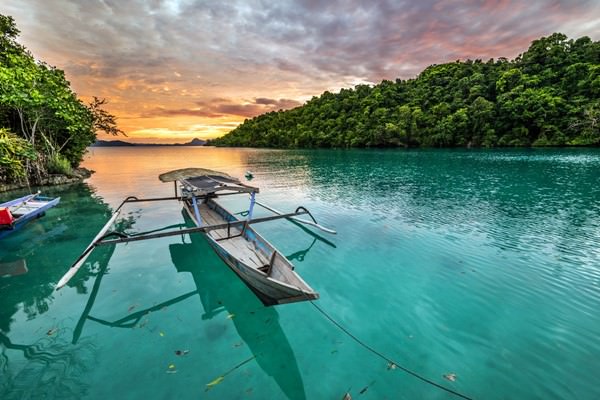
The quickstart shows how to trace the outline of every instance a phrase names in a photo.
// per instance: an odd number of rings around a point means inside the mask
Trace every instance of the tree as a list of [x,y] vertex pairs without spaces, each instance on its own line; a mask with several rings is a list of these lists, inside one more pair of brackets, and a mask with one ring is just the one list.
[[[338,93],[325,92],[319,97],[314,97],[303,106],[277,114],[276,120],[268,114],[250,119],[223,137],[212,141],[216,145],[297,147],[434,146],[529,146],[600,145],[597,136],[598,99],[600,95],[600,43],[585,37],[573,40],[559,33],[534,41],[526,52],[513,60],[501,58],[484,62],[480,60],[449,63],[429,66],[414,79],[407,80],[383,81],[376,86],[359,85],[352,89],[343,89]],[[266,131],[270,140],[263,140]]]
[[35,172],[35,177],[41,179],[48,171],[49,165],[65,165],[65,171],[79,164],[87,147],[96,140],[96,131],[104,131],[110,134],[124,133],[116,126],[116,118],[101,108],[105,101],[95,98],[88,107],[84,104],[71,89],[63,71],[38,61],[22,46],[16,40],[19,32],[12,17],[0,15],[0,127],[6,128],[20,136],[38,153],[35,159],[26,159],[27,163],[32,163],[31,171]]
[[0,181],[17,180],[26,179],[27,175],[26,164],[26,160],[36,160],[36,154],[29,142],[19,137],[5,128],[0,128]]

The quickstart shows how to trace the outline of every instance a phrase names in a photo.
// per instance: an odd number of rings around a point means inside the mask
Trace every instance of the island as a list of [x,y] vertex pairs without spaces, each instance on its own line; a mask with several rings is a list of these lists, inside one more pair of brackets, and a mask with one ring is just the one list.
[[361,85],[334,93],[326,92],[303,105],[289,110],[274,111],[247,120],[225,136],[211,141],[210,145],[289,148],[356,147],[516,147],[543,146],[599,146],[600,140],[600,43],[585,36],[574,40],[561,33],[555,33],[532,42],[528,50],[514,59],[467,60],[429,66],[414,79],[389,81],[385,80],[375,86]]
[[121,140],[98,140],[89,147],[122,147],[163,146],[205,146],[207,143],[207,141],[201,139],[195,138],[190,141],[185,143],[137,143],[129,142]]

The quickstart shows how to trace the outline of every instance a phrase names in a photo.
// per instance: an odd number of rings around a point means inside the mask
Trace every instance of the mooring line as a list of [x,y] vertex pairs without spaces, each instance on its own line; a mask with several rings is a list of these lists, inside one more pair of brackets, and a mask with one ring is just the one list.
[[405,372],[427,383],[456,396],[468,400],[474,400],[473,398],[458,392],[435,382],[403,366],[370,346],[351,333],[313,301],[309,300],[312,305],[332,323],[357,343],[372,353]]

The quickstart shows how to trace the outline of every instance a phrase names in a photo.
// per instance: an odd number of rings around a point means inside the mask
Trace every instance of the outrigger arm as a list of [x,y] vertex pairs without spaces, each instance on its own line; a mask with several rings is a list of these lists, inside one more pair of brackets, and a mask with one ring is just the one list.
[[[115,222],[121,211],[122,206],[126,203],[133,202],[171,200],[181,200],[176,197],[167,198],[145,199],[138,199],[134,197],[127,197],[119,206],[115,212],[93,240],[57,284],[56,291],[65,286],[81,267],[96,246],[131,242],[171,236],[178,236],[183,234],[203,232],[206,233],[216,229],[222,229],[259,223],[285,218],[291,218],[306,214],[311,214],[301,206],[294,213],[281,214],[265,217],[256,218],[249,220],[231,221],[227,223],[188,228],[175,231],[153,233],[133,235],[129,235],[119,232],[111,232],[107,233],[112,224]],[[119,236],[114,239],[107,239],[112,236]]]
[[[335,230],[325,227],[317,223],[309,212],[303,207],[299,207],[299,209],[304,209],[309,216],[314,219],[311,221],[304,219],[293,217],[285,217],[296,222],[312,226],[323,231],[327,233],[334,234],[338,234]],[[256,204],[272,212],[277,215],[284,215],[283,213],[265,204],[255,201]],[[251,219],[251,214],[249,212],[248,219]]]
[[58,290],[65,286],[81,267],[85,262],[97,244],[106,234],[108,230],[114,223],[120,214],[121,211],[124,204],[132,202],[154,201],[173,200],[179,200],[179,197],[156,198],[144,199],[139,199],[134,196],[129,196],[120,204],[107,222],[102,228],[80,256],[63,277],[57,282],[56,290]]

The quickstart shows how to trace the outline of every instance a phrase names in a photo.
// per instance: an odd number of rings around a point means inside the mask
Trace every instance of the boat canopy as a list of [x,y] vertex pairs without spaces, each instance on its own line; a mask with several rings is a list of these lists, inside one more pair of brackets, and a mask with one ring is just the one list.
[[186,190],[196,195],[205,195],[215,193],[221,191],[229,191],[241,193],[258,193],[259,189],[242,183],[237,179],[225,173],[201,168],[186,168],[168,172],[159,175],[159,179],[163,182],[180,181]]

